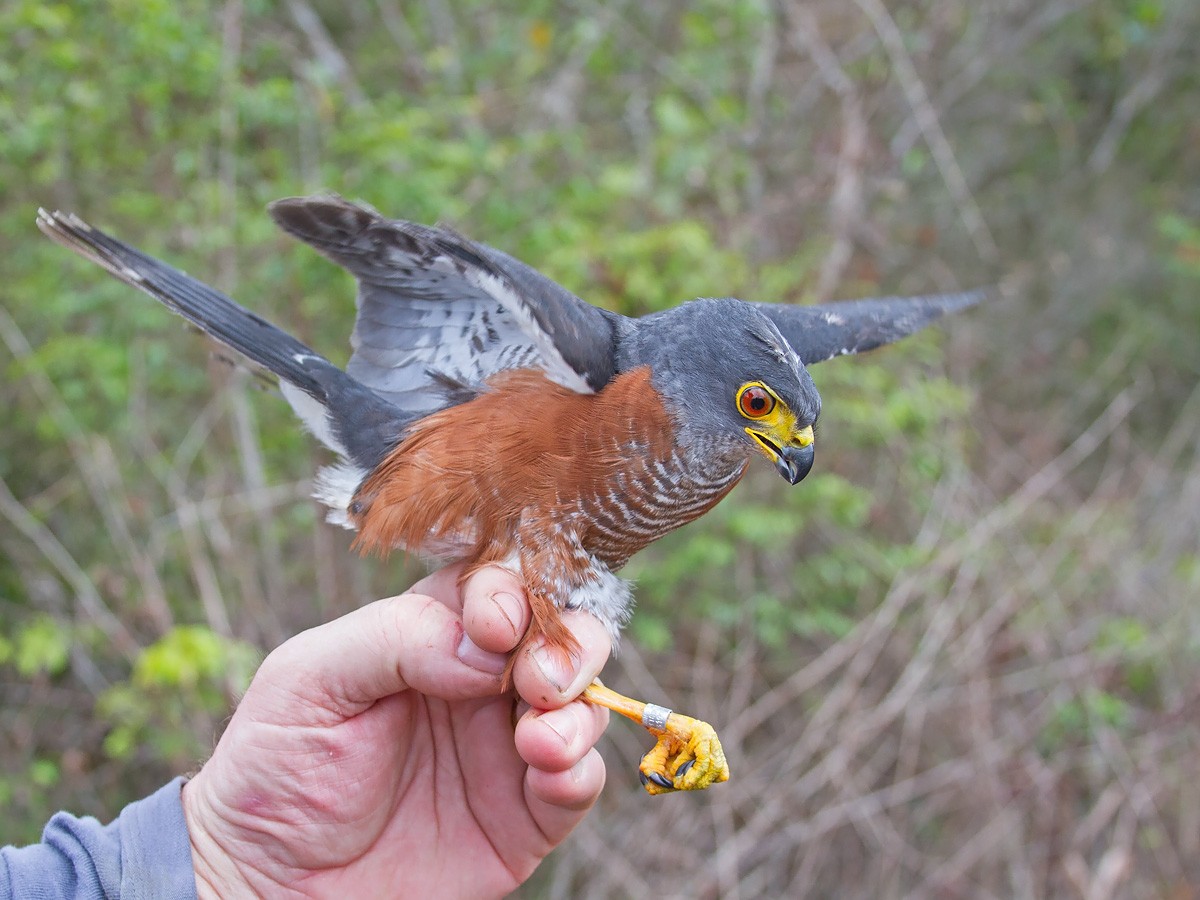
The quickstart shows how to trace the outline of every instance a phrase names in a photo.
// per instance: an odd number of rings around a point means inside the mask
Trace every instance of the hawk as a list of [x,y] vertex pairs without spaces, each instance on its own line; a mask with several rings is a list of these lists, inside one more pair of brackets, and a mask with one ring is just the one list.
[[[639,549],[710,510],[738,483],[752,460],[764,456],[791,485],[805,478],[814,463],[814,431],[822,403],[806,367],[837,356],[863,352],[900,339],[942,315],[978,303],[981,292],[857,300],[814,306],[746,302],[731,298],[698,299],[640,318],[629,318],[591,305],[511,256],[447,230],[384,217],[365,205],[324,195],[275,201],[268,209],[278,226],[353,273],[359,285],[351,357],[344,371],[304,344],[207,285],[66,213],[39,211],[38,226],[50,237],[143,291],[279,378],[281,390],[307,428],[341,460],[318,474],[315,496],[330,509],[330,521],[357,531],[356,547],[385,554],[397,548],[441,561],[465,561],[465,573],[495,562],[523,578],[533,620],[519,650],[538,641],[570,653],[575,641],[561,621],[560,610],[584,609],[602,620],[615,640],[631,614],[631,588],[615,574]],[[596,681],[584,691],[586,698],[642,723],[658,740],[640,764],[641,781],[651,795],[727,781],[730,770],[713,727],[704,722],[614,693]]]

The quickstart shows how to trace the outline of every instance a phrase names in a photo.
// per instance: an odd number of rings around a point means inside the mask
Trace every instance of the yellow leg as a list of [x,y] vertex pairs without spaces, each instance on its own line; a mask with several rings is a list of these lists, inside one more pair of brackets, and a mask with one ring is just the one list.
[[716,732],[708,723],[624,696],[606,687],[598,679],[585,689],[583,695],[587,700],[640,723],[657,738],[657,743],[643,758],[639,767],[643,785],[649,794],[654,795],[681,790],[699,790],[729,779],[729,767]]

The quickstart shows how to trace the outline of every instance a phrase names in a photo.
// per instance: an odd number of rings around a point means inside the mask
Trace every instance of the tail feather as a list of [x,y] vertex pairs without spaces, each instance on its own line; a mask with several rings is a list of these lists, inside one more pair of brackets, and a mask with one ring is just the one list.
[[39,210],[37,224],[41,231],[55,241],[99,265],[115,277],[147,293],[204,331],[322,402],[328,399],[325,388],[314,371],[321,362],[334,369],[333,364],[300,341],[246,309],[222,293],[179,270],[89,225],[75,215]]
[[163,262],[91,226],[73,214],[38,210],[37,226],[53,240],[98,265],[122,281],[145,292],[222,343],[244,355],[316,401],[316,405],[288,389],[283,392],[315,435],[330,447],[369,471],[385,456],[411,418],[306,345],[212,287]]

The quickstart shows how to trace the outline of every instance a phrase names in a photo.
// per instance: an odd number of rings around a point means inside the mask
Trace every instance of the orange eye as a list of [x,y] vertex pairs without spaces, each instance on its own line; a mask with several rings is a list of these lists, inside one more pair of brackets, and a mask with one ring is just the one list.
[[741,413],[748,418],[757,419],[763,418],[773,410],[776,404],[774,397],[763,387],[756,385],[752,385],[745,388],[739,395],[738,402]]

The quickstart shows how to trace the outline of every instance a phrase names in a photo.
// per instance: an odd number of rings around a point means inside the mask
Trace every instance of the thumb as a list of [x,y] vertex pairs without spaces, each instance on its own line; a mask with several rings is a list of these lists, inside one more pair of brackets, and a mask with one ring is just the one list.
[[433,597],[412,593],[373,602],[333,621],[298,634],[267,656],[248,693],[253,694],[256,688],[285,691],[345,719],[358,714],[382,698],[411,689],[448,701],[491,696],[500,693],[500,676],[506,662],[505,655],[485,652],[466,639],[461,616]]

